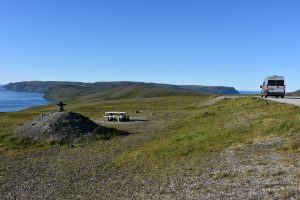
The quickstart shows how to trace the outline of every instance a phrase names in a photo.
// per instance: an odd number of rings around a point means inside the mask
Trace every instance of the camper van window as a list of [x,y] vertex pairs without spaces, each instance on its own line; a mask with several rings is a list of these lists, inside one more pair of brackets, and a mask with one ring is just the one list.
[[268,86],[276,86],[276,80],[269,80],[268,82]]
[[268,86],[284,86],[284,80],[269,80],[268,82]]
[[277,86],[284,86],[284,80],[277,80]]

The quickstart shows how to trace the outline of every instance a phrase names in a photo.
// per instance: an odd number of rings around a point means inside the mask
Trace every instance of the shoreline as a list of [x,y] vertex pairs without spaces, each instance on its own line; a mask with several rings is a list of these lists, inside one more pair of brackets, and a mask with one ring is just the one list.
[[44,106],[52,104],[54,100],[46,98],[45,99],[44,93],[30,92],[13,91],[5,88],[4,85],[0,85],[0,113],[8,113],[24,111],[24,110],[40,106]]

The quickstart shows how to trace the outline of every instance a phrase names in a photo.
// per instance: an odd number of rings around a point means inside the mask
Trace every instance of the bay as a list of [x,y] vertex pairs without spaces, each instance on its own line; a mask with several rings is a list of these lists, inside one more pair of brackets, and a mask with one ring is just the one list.
[[19,111],[32,107],[37,106],[46,105],[52,102],[52,101],[43,97],[44,95],[43,93],[25,92],[10,91],[6,89],[2,86],[0,86],[0,112],[12,112]]

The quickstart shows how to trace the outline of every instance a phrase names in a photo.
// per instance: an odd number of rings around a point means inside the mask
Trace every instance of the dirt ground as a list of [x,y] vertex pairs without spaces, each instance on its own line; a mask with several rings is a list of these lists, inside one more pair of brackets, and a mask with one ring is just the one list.
[[[1,199],[241,199],[300,199],[299,180],[300,161],[298,154],[286,152],[282,153],[275,151],[285,143],[281,138],[271,138],[268,140],[260,141],[252,145],[226,150],[217,154],[212,154],[204,159],[201,166],[193,166],[188,163],[182,164],[182,168],[174,169],[164,168],[165,173],[157,176],[141,168],[118,169],[107,165],[114,157],[122,152],[122,147],[113,151],[100,151],[96,147],[84,148],[86,147],[77,148],[55,147],[46,150],[29,152],[25,154],[6,156],[1,155],[0,176],[0,193]],[[108,143],[106,148],[112,148]]]

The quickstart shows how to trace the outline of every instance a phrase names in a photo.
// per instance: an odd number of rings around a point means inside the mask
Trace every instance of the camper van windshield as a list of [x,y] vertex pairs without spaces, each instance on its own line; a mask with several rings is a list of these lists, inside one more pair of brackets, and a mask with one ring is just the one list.
[[268,82],[268,86],[284,86],[284,80],[269,80]]

